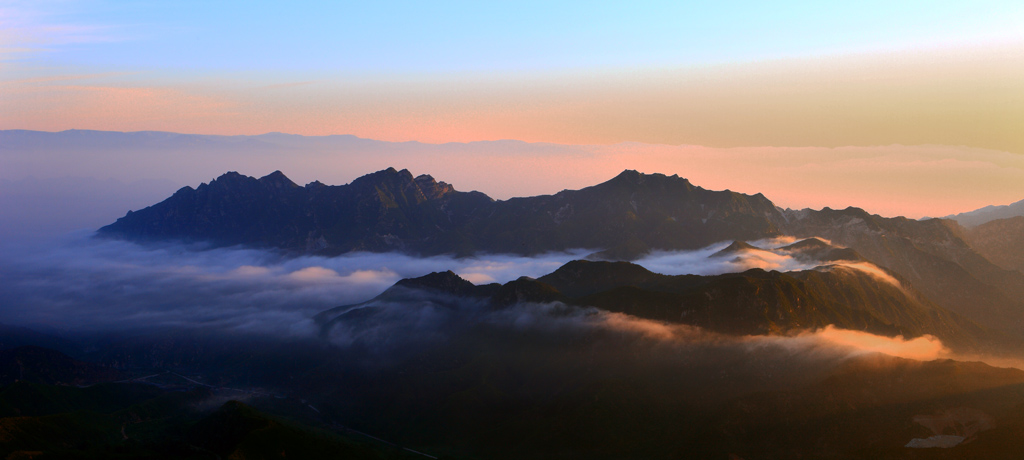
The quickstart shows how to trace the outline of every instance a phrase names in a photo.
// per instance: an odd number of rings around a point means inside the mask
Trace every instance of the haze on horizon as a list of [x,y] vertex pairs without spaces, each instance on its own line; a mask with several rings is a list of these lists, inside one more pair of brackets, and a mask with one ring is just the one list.
[[[177,160],[187,149],[122,156],[74,150],[39,152],[0,145],[0,178],[16,188],[27,180],[146,181],[128,193],[150,204],[183,185],[195,186],[230,169],[257,176],[279,169],[300,183],[316,180],[338,184],[389,165],[435,176],[465,190],[478,189],[497,198],[549,193],[596,184],[624,169],[677,174],[702,187],[764,194],[780,205],[797,208],[858,206],[882,215],[940,216],[1024,199],[1024,44],[1024,6],[1012,1],[867,3],[809,6],[801,2],[736,2],[716,4],[653,2],[635,6],[575,2],[417,3],[310,2],[297,5],[186,2],[28,1],[0,1],[0,129],[141,131],[248,136],[278,131],[309,136],[345,134],[391,142],[418,141],[434,145],[378,144],[374,148],[332,150],[286,147],[259,155],[214,155],[199,148],[188,163]],[[476,142],[496,139],[516,139],[530,144]],[[92,196],[125,194],[108,187]]]

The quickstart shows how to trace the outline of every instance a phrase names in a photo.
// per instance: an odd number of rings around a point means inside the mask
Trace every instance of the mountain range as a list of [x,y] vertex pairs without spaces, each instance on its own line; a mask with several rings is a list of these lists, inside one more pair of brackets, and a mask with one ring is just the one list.
[[692,250],[722,241],[753,241],[777,237],[821,238],[895,274],[934,304],[986,327],[1020,333],[1024,330],[1024,272],[999,266],[979,252],[969,231],[949,219],[884,218],[853,207],[841,210],[780,209],[764,196],[703,189],[680,177],[627,170],[607,182],[578,190],[566,190],[553,195],[496,200],[478,192],[462,192],[428,175],[415,176],[408,171],[390,168],[358,178],[348,185],[330,186],[315,182],[300,187],[279,171],[258,179],[230,172],[196,188],[184,187],[160,203],[135,211],[100,229],[97,235],[143,242],[173,240],[281,249],[295,254],[335,255],[353,251],[387,252],[394,251],[420,255],[449,254],[464,256],[482,253],[534,254],[580,248],[593,249],[592,260],[634,260],[652,251]]
[[602,248],[613,253],[638,254],[654,249],[696,249],[724,239],[757,239],[780,235],[781,214],[766,197],[705,190],[677,177],[626,171],[605,183],[575,191],[564,191],[554,195],[496,201],[479,192],[460,192],[428,175],[414,176],[408,171],[391,168],[361,177],[346,186],[328,186],[315,182],[299,187],[278,171],[259,179],[228,173],[195,189],[186,186],[161,203],[130,214],[99,230],[101,234],[136,240],[172,238],[226,245],[240,244],[333,255],[353,251],[400,251],[426,255],[449,253],[465,256],[479,252],[529,254],[578,248]]
[[994,220],[1004,219],[1021,216],[1024,216],[1024,199],[1007,205],[992,205],[971,211],[947,216],[944,218],[955,220],[965,227],[975,227]]

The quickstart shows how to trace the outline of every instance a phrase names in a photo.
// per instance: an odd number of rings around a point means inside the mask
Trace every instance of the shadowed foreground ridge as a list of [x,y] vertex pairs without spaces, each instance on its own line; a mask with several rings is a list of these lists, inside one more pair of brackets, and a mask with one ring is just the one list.
[[474,285],[451,272],[429,274],[418,278],[401,280],[377,297],[361,304],[340,306],[323,312],[316,316],[324,337],[329,336],[332,328],[342,324],[354,330],[372,330],[378,314],[390,305],[427,303],[451,310],[483,305],[500,310],[524,303],[546,304],[556,302],[571,306],[625,314],[662,323],[696,326],[708,331],[736,336],[782,334],[823,328],[830,325],[843,329],[863,331],[882,336],[913,338],[928,334],[961,351],[977,351],[982,344],[990,344],[1004,338],[961,316],[937,306],[912,289],[895,285],[859,271],[826,265],[814,270],[784,273],[752,269],[744,272],[711,276],[656,274],[632,263],[578,260],[567,263],[555,271],[538,279],[523,278],[503,284]]

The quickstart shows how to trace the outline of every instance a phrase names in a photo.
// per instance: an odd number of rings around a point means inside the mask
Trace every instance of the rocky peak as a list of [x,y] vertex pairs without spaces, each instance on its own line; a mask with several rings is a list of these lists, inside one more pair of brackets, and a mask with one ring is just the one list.
[[811,237],[799,241],[781,248],[779,250],[790,251],[799,251],[808,250],[823,249],[831,247],[828,243],[816,237]]
[[437,182],[432,176],[424,174],[416,177],[414,180],[417,185],[423,193],[428,199],[437,199],[442,197],[447,194],[455,191],[453,186],[444,182]]
[[212,190],[222,191],[231,190],[236,190],[251,184],[258,182],[255,178],[243,175],[234,171],[229,171],[214,179],[208,183],[203,183],[198,186],[196,191],[201,192],[208,192]]
[[407,288],[416,289],[426,289],[456,295],[465,295],[471,292],[475,285],[459,276],[450,270],[443,272],[435,272],[416,278],[409,278],[398,281],[395,285]]
[[281,189],[298,187],[299,186],[285,176],[280,170],[278,170],[258,179],[259,182],[269,187]]
[[676,199],[680,198],[679,194],[687,195],[684,200],[691,199],[690,195],[695,191],[700,190],[699,186],[695,187],[686,179],[676,175],[668,176],[661,174],[646,174],[633,170],[626,170],[610,180],[584,190],[601,193],[624,194],[622,193],[636,194],[629,199],[638,199],[642,196],[663,197],[671,195]]
[[359,177],[352,181],[350,185],[357,188],[372,187],[377,187],[386,184],[386,187],[397,186],[402,190],[413,183],[412,175],[406,170],[399,171],[392,167],[389,168]]
[[752,250],[762,250],[743,241],[735,241],[725,248],[713,254],[708,257],[722,257],[732,255],[741,252]]
[[642,183],[645,175],[635,170],[631,170],[627,169],[622,172],[611,180],[618,182],[624,182],[636,184]]

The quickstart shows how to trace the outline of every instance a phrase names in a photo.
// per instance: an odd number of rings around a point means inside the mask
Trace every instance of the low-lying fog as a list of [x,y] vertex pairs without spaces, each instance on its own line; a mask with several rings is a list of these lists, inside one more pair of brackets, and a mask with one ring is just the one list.
[[[473,258],[431,257],[419,258],[401,254],[359,253],[330,258],[314,256],[288,257],[276,251],[234,247],[210,249],[179,244],[140,245],[123,241],[93,238],[91,232],[78,232],[45,243],[0,245],[0,315],[5,323],[62,331],[124,331],[171,327],[200,328],[292,336],[316,333],[310,317],[325,309],[369,300],[402,278],[417,277],[431,272],[451,270],[475,284],[502,283],[524,276],[539,277],[569,261],[585,257],[592,249],[534,256],[488,255]],[[670,274],[717,274],[757,268],[786,271],[813,268],[814,264],[774,252],[756,251],[728,257],[708,257],[730,244],[724,242],[696,251],[657,252],[637,262],[655,272]],[[681,330],[619,315],[588,312],[576,314],[589,327],[611,328],[649,336],[678,339]],[[917,357],[938,356],[944,348],[935,339],[926,342],[910,341],[913,352],[901,351],[906,342],[880,342],[867,348],[887,349],[891,354]],[[528,322],[540,326],[566,320],[538,319],[535,309],[476,318],[480,321],[500,321],[518,327]],[[834,331],[820,331],[811,342],[807,335],[790,339],[793,343],[843,342]],[[751,242],[756,246],[770,250],[794,242],[789,238]],[[426,310],[406,306],[400,318],[427,318]],[[416,330],[436,330],[438,325],[417,324]],[[770,343],[778,339],[751,339],[753,343]],[[405,319],[376,327],[398,326]],[[364,336],[371,331],[355,331]]]
[[[288,257],[276,251],[234,247],[209,249],[179,244],[140,245],[123,241],[93,238],[90,232],[79,232],[41,242],[0,245],[0,317],[7,323],[65,330],[118,330],[167,326],[197,326],[288,333],[304,326],[310,316],[327,308],[369,300],[402,278],[418,277],[436,271],[451,270],[475,284],[504,283],[522,276],[541,277],[569,261],[585,257],[593,250],[580,250],[529,257],[510,255],[486,255],[472,258],[434,257],[419,258],[401,254],[357,253],[330,258],[314,256]],[[708,257],[728,245],[726,241],[697,251],[658,252],[637,262],[655,272],[667,274],[719,274],[757,268],[785,271],[813,268],[813,263],[798,261],[789,256],[760,251],[739,257]],[[791,243],[791,239],[753,242],[767,249]]]
[[169,244],[141,246],[130,242],[94,238],[83,232],[43,244],[0,245],[0,315],[5,323],[61,329],[128,329],[164,326],[201,326],[288,333],[314,314],[326,308],[368,300],[402,278],[421,276],[430,272],[452,270],[474,283],[506,282],[522,276],[540,276],[550,272],[566,262],[583,257],[589,250],[530,257],[500,255],[465,259],[445,257],[416,258],[400,254],[360,253],[331,258],[309,256],[292,258],[275,251],[241,248],[214,248]]

